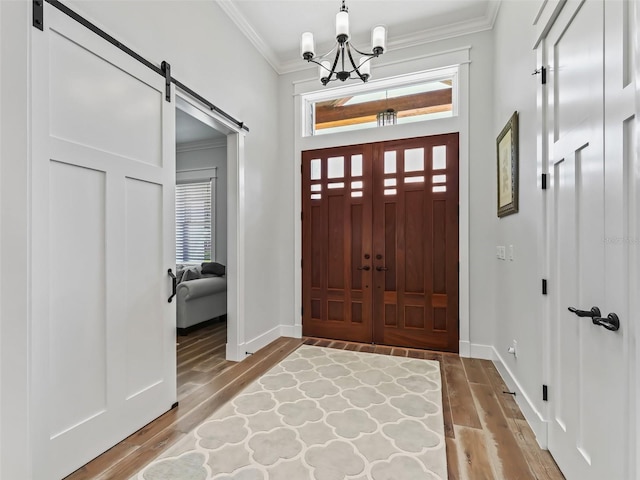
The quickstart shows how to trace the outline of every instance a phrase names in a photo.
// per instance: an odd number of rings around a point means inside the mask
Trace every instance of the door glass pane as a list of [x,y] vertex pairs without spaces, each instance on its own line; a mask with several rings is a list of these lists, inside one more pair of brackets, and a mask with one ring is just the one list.
[[321,191],[322,185],[318,184],[315,184],[311,185],[311,191],[315,192],[320,191]]
[[417,148],[415,149],[409,149],[405,150],[404,154],[405,158],[405,164],[404,168],[405,172],[424,171],[424,148]]
[[363,196],[363,192],[361,191],[353,191],[355,192],[351,192],[351,196],[354,197],[361,197]]
[[406,182],[404,183],[419,183],[424,182],[424,176],[418,176],[414,177],[406,177],[404,181]]
[[446,183],[446,175],[434,175],[433,178],[433,183]]
[[396,151],[388,151],[384,153],[384,173],[389,174],[396,173]]
[[312,159],[311,162],[311,180],[320,180],[321,178],[321,160],[319,159]]
[[344,156],[338,157],[328,157],[328,169],[327,178],[344,178]]
[[344,188],[344,182],[338,182],[336,183],[329,183],[328,186],[329,189],[333,189]]
[[351,188],[355,189],[359,189],[363,188],[363,182],[361,181],[351,182]]
[[397,192],[396,189],[385,189],[384,191],[384,195],[396,195]]
[[436,193],[441,192],[446,192],[446,186],[434,186],[432,190],[432,191]]
[[389,178],[384,180],[384,185],[385,187],[392,186],[396,186],[397,181],[396,180],[395,178]]
[[362,160],[363,162],[363,157],[360,153],[359,155],[352,155],[351,158],[351,176],[354,177],[358,177],[362,176],[362,171],[363,167]]
[[433,167],[432,165],[433,170],[439,170],[446,169],[446,145],[442,145],[440,146],[434,146],[432,150],[433,161],[432,159]]

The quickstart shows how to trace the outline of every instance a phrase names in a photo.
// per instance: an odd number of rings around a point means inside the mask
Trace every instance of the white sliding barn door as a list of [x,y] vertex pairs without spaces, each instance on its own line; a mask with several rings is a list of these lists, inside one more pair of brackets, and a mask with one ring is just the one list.
[[[624,2],[606,2],[602,0],[569,1],[563,8],[544,42],[548,63],[548,92],[547,119],[550,183],[549,198],[551,334],[549,349],[551,370],[549,394],[550,410],[548,447],[568,480],[637,479],[632,472],[630,415],[629,364],[631,355],[629,303],[628,238],[627,221],[628,185],[624,171],[630,166],[632,134],[633,93],[630,87],[628,43]],[[613,332],[567,310],[569,306],[587,311],[598,306],[603,318],[613,311],[619,316],[621,327]]]
[[32,312],[32,421],[34,478],[50,480],[65,476],[171,408],[176,397],[175,350],[175,304],[167,302],[172,287],[166,270],[175,268],[174,205],[175,183],[175,104],[165,101],[164,79],[49,5],[45,3],[44,32],[32,29],[33,112],[31,277]]

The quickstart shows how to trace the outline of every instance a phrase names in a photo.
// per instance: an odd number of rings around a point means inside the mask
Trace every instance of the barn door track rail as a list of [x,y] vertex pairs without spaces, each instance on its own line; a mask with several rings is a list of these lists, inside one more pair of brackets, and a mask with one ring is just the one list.
[[244,123],[238,120],[203,97],[172,76],[171,75],[171,68],[168,62],[163,61],[160,67],[145,58],[110,35],[73,10],[57,0],[32,0],[33,6],[33,27],[43,31],[44,29],[44,2],[48,3],[57,9],[93,32],[114,46],[164,78],[166,87],[165,99],[170,102],[170,83],[174,84],[183,91],[235,125],[239,128],[248,132],[249,128]]

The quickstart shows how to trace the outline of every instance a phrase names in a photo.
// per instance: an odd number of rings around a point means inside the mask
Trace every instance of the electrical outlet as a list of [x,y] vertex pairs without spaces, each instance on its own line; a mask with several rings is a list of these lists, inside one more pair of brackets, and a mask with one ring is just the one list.
[[496,258],[499,259],[501,258],[501,251],[500,246],[496,246]]
[[506,247],[504,246],[500,246],[500,257],[498,257],[502,260],[505,260],[506,258]]
[[514,339],[512,342],[513,352],[514,357],[517,357],[518,351],[517,340]]
[[510,261],[514,261],[514,247],[513,245],[509,245],[509,259]]

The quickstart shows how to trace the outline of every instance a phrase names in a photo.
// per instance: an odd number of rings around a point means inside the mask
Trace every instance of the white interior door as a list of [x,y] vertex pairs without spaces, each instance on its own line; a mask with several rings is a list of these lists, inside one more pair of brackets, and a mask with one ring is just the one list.
[[[624,143],[631,141],[628,124],[633,108],[629,78],[624,80],[628,51],[623,46],[626,19],[623,10],[623,2],[606,2],[602,0],[567,1],[545,40],[548,63],[548,135],[551,188],[549,194],[551,336],[549,349],[551,369],[550,390],[549,449],[568,480],[633,479],[629,447],[632,434],[628,424],[630,410],[628,377],[630,356],[629,326],[628,255],[625,238],[629,238],[625,218],[628,202],[624,171],[628,167],[629,155]],[[568,306],[588,311],[593,307],[599,307],[602,318],[613,312],[619,316],[621,324],[619,331],[611,331],[569,311]]]
[[175,105],[165,101],[164,79],[46,3],[43,32],[32,29],[33,124],[31,249],[32,341],[32,425],[34,478],[50,480],[63,477],[171,408],[176,399],[175,328],[175,304],[167,302],[171,289],[167,270],[175,267],[174,208],[175,180]]

